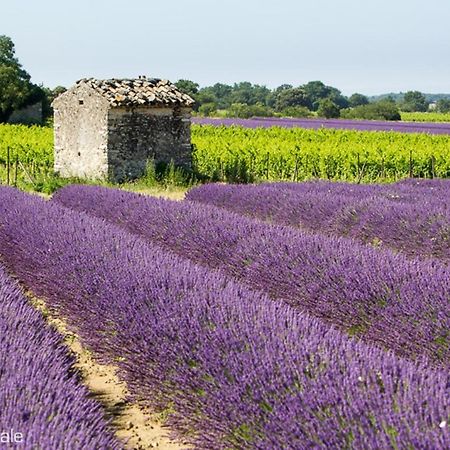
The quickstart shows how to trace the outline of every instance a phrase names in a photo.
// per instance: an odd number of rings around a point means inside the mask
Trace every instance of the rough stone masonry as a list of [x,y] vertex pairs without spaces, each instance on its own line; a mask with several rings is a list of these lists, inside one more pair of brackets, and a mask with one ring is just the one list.
[[193,99],[180,91],[168,80],[141,78],[135,79],[113,79],[107,80],[85,79],[80,80],[71,88],[56,98],[52,104],[54,109],[55,155],[55,172],[64,177],[75,177],[91,179],[106,179],[116,182],[143,176],[148,160],[167,163],[173,161],[176,165],[188,168],[191,166],[191,147],[190,122]]

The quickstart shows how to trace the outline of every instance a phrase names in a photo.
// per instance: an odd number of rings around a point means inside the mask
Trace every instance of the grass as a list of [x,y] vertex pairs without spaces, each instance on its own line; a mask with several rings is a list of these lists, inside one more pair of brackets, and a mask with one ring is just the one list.
[[[182,200],[190,187],[194,186],[197,182],[195,175],[176,167],[172,162],[166,166],[162,165],[156,166],[153,161],[149,161],[145,172],[143,176],[134,180],[128,180],[122,183],[114,183],[102,180],[90,180],[75,178],[62,178],[54,174],[51,169],[33,172],[21,168],[16,172],[13,168],[10,172],[10,184],[20,189],[47,197],[63,186],[70,184],[88,184],[119,188],[126,190],[153,196],[162,197],[175,200]],[[7,178],[6,169],[0,165],[0,184],[6,184]]]

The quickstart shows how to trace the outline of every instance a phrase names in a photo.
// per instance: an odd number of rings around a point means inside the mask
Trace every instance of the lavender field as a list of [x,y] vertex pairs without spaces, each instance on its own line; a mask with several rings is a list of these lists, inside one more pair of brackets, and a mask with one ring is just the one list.
[[0,448],[40,448],[44,449],[69,448],[102,448],[117,449],[121,448],[104,418],[104,414],[99,404],[90,398],[87,389],[78,382],[73,366],[73,359],[68,353],[56,331],[47,326],[41,315],[27,303],[16,282],[9,277],[4,267],[0,264],[0,439]]
[[297,118],[254,117],[249,119],[229,118],[216,118],[194,117],[192,122],[201,125],[223,125],[228,126],[233,125],[242,126],[248,128],[256,128],[260,127],[265,128],[273,127],[314,129],[327,128],[348,130],[371,131],[393,131],[403,133],[424,133],[442,135],[450,135],[450,123],[428,122],[411,122],[368,120],[331,119],[317,118],[318,119]]
[[[48,201],[12,188],[0,187],[0,257],[5,267],[27,291],[42,299],[61,316],[98,361],[116,366],[120,378],[127,383],[132,400],[166,416],[173,435],[199,449],[445,449],[449,447],[450,289],[449,248],[449,183],[435,180],[424,182],[402,182],[390,185],[360,185],[327,182],[285,183],[240,186],[207,185],[191,189],[185,201],[176,202],[103,187],[75,185],[62,188]],[[113,448],[118,445],[101,419],[90,419],[102,441],[89,448]],[[67,427],[83,434],[83,427],[68,422]],[[53,439],[66,439],[57,428],[52,433]],[[0,395],[9,395],[2,384]]]
[[260,219],[266,222],[290,226],[312,232],[320,232],[330,236],[344,236],[377,247],[388,248],[411,257],[423,257],[435,258],[447,264],[450,263],[450,181],[438,180],[406,181],[388,185],[360,185],[319,181],[306,183],[268,183],[257,185],[227,185],[211,184],[201,186],[190,191],[187,196],[188,200],[204,204],[213,205],[250,217]]

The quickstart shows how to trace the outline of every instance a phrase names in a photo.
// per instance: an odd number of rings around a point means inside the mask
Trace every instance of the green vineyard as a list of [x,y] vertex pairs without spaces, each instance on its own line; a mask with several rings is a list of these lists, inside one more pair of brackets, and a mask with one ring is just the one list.
[[[192,135],[194,168],[198,179],[233,182],[274,181],[289,180],[300,181],[315,178],[363,182],[391,181],[410,176],[427,178],[440,177],[450,177],[450,135],[430,135],[421,133],[407,134],[392,132],[368,132],[330,129],[310,130],[298,128],[289,129],[276,127],[251,129],[237,126],[223,127],[192,125]],[[35,174],[50,174],[53,164],[53,129],[49,127],[31,127],[12,125],[0,125],[0,179],[5,180],[9,160],[11,179],[14,164],[19,165],[30,178]]]
[[401,115],[402,121],[417,122],[450,122],[450,113],[430,112],[402,112]]
[[193,126],[194,153],[196,170],[203,176],[220,181],[231,181],[292,180],[299,181],[314,178],[322,178],[336,180],[373,182],[378,181],[391,181],[410,176],[430,178],[450,176],[450,136],[445,135],[411,134],[392,132],[367,132],[329,129],[311,130],[296,128],[287,129],[278,127],[253,129],[233,126],[229,127]]

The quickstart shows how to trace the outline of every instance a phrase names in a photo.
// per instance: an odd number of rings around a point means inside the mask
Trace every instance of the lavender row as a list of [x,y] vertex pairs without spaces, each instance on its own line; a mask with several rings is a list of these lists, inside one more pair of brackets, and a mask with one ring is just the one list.
[[87,389],[80,385],[73,368],[73,362],[56,331],[49,328],[40,314],[29,305],[15,283],[8,276],[4,268],[0,265],[0,443],[9,444],[7,448],[14,447],[55,449],[72,448],[89,448],[116,449],[121,448],[113,436],[104,419],[100,405],[88,396]]
[[177,202],[141,196],[133,193],[92,186],[70,186],[58,191],[53,200],[78,211],[85,211],[119,225],[125,229],[180,255],[212,269],[218,269],[256,289],[266,292],[273,298],[280,299],[301,310],[306,311],[344,330],[410,358],[426,356],[437,364],[448,364],[450,352],[448,344],[448,331],[450,327],[450,313],[448,309],[448,299],[450,295],[450,273],[444,265],[409,260],[388,251],[378,251],[350,240],[311,235],[288,227],[272,226],[236,215],[219,208],[190,202]]
[[378,247],[387,247],[411,257],[434,257],[446,262],[450,262],[450,195],[446,198],[445,191],[417,192],[396,187],[386,187],[377,186],[362,188],[330,183],[305,183],[306,186],[291,187],[282,184],[280,187],[263,185],[204,185],[190,191],[187,196],[188,200],[224,208],[233,212],[272,223],[297,227],[314,232],[318,231],[330,235],[343,236],[358,240]]
[[233,125],[242,126],[248,128],[256,128],[261,127],[266,128],[276,126],[286,128],[292,128],[297,127],[309,129],[315,129],[326,128],[365,131],[392,131],[406,133],[450,134],[450,124],[446,123],[413,123],[403,122],[381,121],[349,120],[340,119],[336,120],[330,119],[304,119],[282,118],[260,118],[256,117],[248,119],[230,118],[209,118],[193,117],[193,123],[201,125],[231,126]]
[[447,203],[450,201],[450,180],[438,179],[429,180],[423,179],[405,179],[399,182],[388,184],[359,184],[344,182],[334,182],[321,180],[298,183],[290,182],[268,183],[262,183],[258,186],[279,190],[290,190],[300,194],[318,193],[332,193],[338,195],[354,196],[356,198],[378,195],[393,199],[397,198],[402,201],[411,201],[420,198],[426,198],[430,200],[436,200]]
[[215,271],[211,271],[174,256],[103,221],[10,189],[0,189],[0,254],[26,285],[57,308],[103,360],[117,363],[135,397],[161,409],[169,406],[172,411],[170,423],[188,436],[198,448],[285,449],[349,447],[372,449],[395,447],[447,448],[449,443],[446,392],[448,374],[421,363],[415,364],[350,339],[315,319],[300,315],[287,305],[272,301],[263,294],[256,293]]

